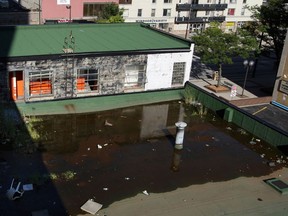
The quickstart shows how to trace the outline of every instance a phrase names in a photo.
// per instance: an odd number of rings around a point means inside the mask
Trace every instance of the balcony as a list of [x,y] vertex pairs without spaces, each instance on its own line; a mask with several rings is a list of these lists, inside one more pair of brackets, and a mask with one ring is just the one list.
[[228,6],[228,4],[191,4],[176,4],[176,11],[190,11],[190,7],[191,7],[191,11],[201,10],[204,11],[213,11],[211,10],[221,11],[225,10]]
[[175,24],[194,23],[205,23],[214,22],[212,21],[217,22],[224,22],[225,20],[225,16],[219,16],[217,17],[191,17],[189,20],[189,17],[176,17],[175,20]]

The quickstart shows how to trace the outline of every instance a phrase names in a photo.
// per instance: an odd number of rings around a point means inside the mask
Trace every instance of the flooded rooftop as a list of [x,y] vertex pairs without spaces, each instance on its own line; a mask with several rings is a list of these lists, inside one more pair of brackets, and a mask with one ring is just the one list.
[[[33,210],[47,209],[51,215],[75,215],[85,213],[79,208],[89,199],[93,199],[105,208],[117,201],[134,196],[145,191],[149,193],[159,193],[171,191],[193,185],[198,185],[210,182],[221,182],[241,177],[253,177],[266,175],[286,165],[286,157],[282,152],[234,125],[224,121],[200,104],[193,106],[187,106],[178,101],[173,102],[145,105],[92,113],[48,116],[40,116],[34,126],[41,138],[37,147],[38,151],[30,154],[7,151],[2,151],[0,156],[6,160],[1,165],[0,175],[6,179],[1,181],[1,194],[5,192],[6,186],[10,184],[12,178],[16,177],[23,183],[33,183],[33,190],[25,192],[21,198],[13,203],[1,196],[1,202],[6,203],[5,208],[1,209],[4,215],[30,215]],[[179,121],[183,121],[188,124],[185,130],[183,150],[174,149],[176,130],[175,123]]]

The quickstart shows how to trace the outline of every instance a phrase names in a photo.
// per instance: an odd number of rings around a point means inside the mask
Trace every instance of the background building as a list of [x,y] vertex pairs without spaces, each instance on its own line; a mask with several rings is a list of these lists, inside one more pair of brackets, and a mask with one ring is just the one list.
[[42,0],[42,14],[41,18],[42,23],[49,21],[67,22],[70,20],[90,20],[92,21],[97,19],[105,4],[114,2],[118,4],[118,0],[76,0]]
[[282,53],[280,64],[278,70],[272,97],[272,104],[273,104],[282,108],[288,111],[288,30],[287,32],[285,42]]
[[256,5],[262,5],[263,1],[261,0],[182,0],[150,0],[146,1],[136,0],[119,0],[119,7],[124,9],[124,13],[123,16],[126,22],[144,22],[156,27],[175,34],[185,36],[188,31],[189,35],[196,31],[201,31],[207,27],[211,21],[218,21],[223,23],[223,28],[229,31],[234,31],[245,22],[252,20],[250,11],[245,7]]

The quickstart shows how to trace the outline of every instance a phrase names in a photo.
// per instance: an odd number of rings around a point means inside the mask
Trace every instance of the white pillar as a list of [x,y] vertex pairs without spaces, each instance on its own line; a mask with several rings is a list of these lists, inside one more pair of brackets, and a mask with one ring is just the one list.
[[184,132],[184,128],[188,125],[184,122],[179,122],[175,123],[175,124],[177,128],[175,143],[175,148],[177,149],[181,149],[183,148]]

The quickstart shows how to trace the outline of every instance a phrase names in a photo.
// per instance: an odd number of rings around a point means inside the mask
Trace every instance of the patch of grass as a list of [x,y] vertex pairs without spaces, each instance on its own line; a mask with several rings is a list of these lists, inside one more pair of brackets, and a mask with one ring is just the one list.
[[66,181],[74,179],[74,178],[76,174],[77,173],[75,173],[71,171],[67,171],[63,173],[62,172],[62,176]]

